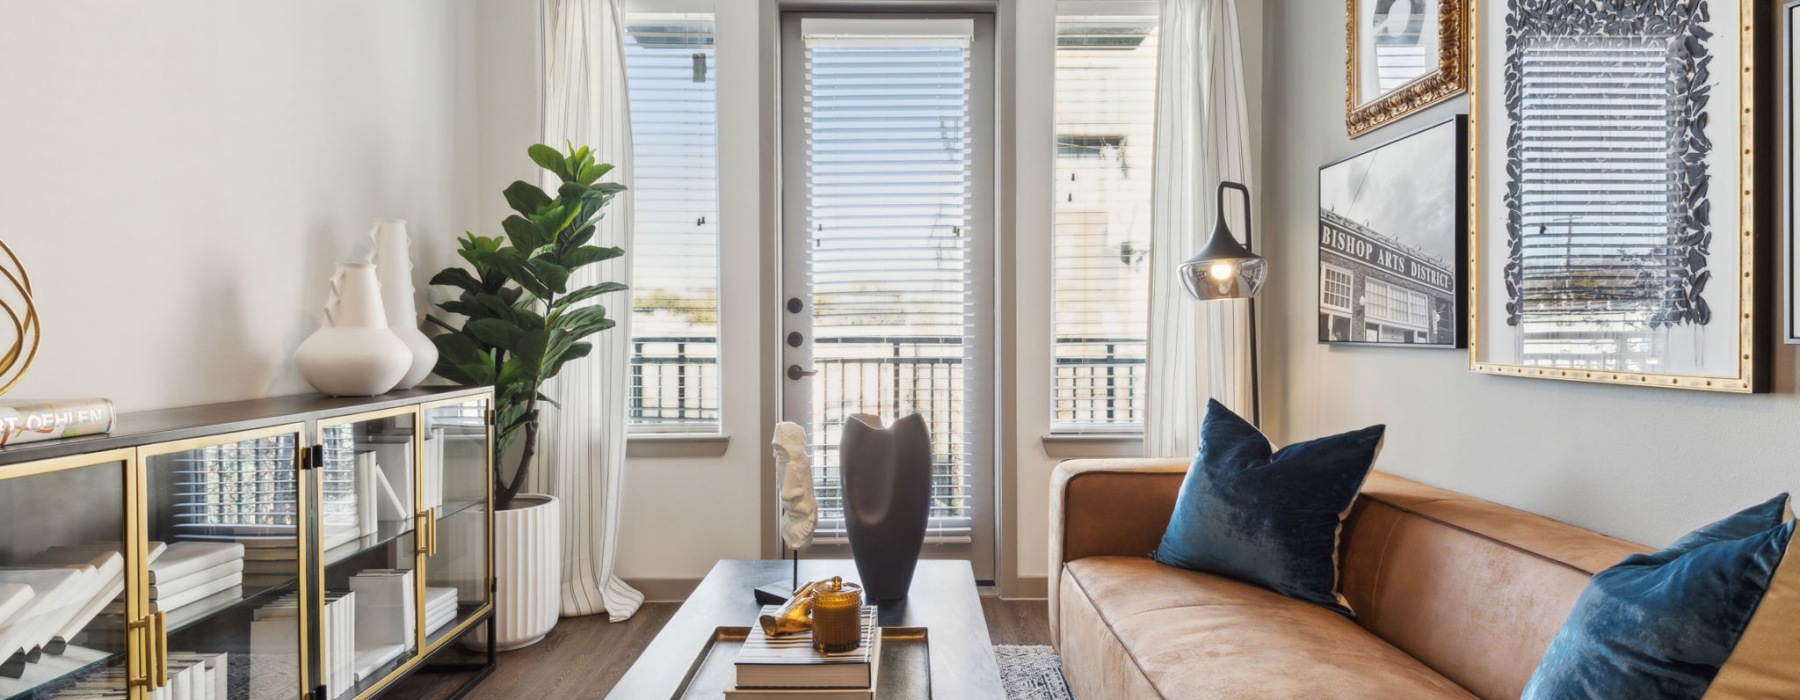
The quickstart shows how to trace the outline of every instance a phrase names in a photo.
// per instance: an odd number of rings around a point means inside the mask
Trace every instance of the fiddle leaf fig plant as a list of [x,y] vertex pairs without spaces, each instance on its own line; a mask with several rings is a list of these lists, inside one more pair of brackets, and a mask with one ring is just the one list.
[[[597,162],[588,148],[570,145],[565,153],[540,143],[527,150],[532,161],[561,180],[554,194],[525,181],[514,181],[503,193],[514,213],[502,222],[504,237],[487,237],[468,232],[460,241],[459,255],[468,265],[447,268],[436,274],[429,283],[457,289],[457,298],[436,305],[446,316],[433,315],[428,320],[446,331],[432,338],[440,354],[434,373],[461,386],[492,386],[495,392],[495,509],[509,510],[537,456],[542,405],[558,406],[543,388],[567,363],[589,355],[593,347],[586,339],[616,325],[594,298],[626,289],[624,284],[608,282],[570,287],[578,269],[623,255],[622,248],[591,245],[604,209],[625,186],[601,180],[614,166]],[[515,465],[509,469],[503,458],[519,443]],[[464,317],[460,327],[449,320],[449,313]]]

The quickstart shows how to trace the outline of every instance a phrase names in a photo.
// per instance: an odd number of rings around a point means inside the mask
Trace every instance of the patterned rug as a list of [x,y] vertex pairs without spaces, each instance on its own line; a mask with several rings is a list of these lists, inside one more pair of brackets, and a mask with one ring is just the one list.
[[994,645],[994,651],[1004,689],[1009,700],[1073,700],[1073,696],[1062,674],[1060,658],[1050,645]]

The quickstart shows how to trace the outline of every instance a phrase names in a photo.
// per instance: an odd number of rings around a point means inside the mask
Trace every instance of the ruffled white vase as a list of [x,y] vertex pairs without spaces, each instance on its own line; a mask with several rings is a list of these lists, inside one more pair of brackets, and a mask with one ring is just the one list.
[[394,388],[409,389],[423,381],[434,369],[438,354],[434,344],[420,329],[410,250],[411,241],[403,219],[377,219],[371,231],[372,247],[368,262],[375,264],[381,287],[383,306],[388,327],[406,346],[411,356],[411,365]]
[[301,375],[318,391],[333,396],[372,396],[388,392],[402,379],[413,359],[405,344],[390,330],[383,310],[374,266],[366,263],[341,262],[331,280],[331,292],[324,309],[324,325],[296,349],[294,361]]

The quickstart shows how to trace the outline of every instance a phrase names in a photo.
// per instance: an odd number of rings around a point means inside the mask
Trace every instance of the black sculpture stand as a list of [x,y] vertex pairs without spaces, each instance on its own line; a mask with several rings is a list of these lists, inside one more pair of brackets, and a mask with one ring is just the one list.
[[756,600],[762,605],[780,605],[785,603],[798,588],[799,550],[793,550],[793,577],[791,583],[776,582],[762,585],[754,589]]
[[926,533],[930,506],[932,451],[929,430],[922,416],[915,413],[899,419],[883,430],[876,415],[856,414],[844,426],[839,449],[846,523],[852,553],[867,599],[876,602],[899,601],[907,597]]

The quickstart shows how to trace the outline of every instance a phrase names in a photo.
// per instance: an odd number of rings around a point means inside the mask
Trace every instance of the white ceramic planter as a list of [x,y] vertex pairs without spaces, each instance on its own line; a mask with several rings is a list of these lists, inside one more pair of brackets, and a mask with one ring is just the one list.
[[[503,651],[521,648],[541,641],[555,625],[559,617],[561,576],[560,569],[561,533],[560,502],[550,495],[518,494],[512,510],[498,511],[495,516],[495,575],[498,583],[495,604],[495,641],[497,649]],[[478,626],[465,638],[467,647],[485,649],[485,626]]]
[[410,250],[411,241],[404,219],[377,219],[370,233],[372,250],[368,261],[376,265],[376,274],[380,282],[383,307],[388,327],[407,347],[411,357],[411,366],[394,388],[408,390],[423,381],[435,367],[438,352],[431,340],[420,329]]
[[303,342],[295,352],[294,362],[302,377],[320,392],[334,396],[375,396],[393,389],[410,367],[413,357],[402,340],[388,328],[374,266],[366,263],[342,262],[331,280],[331,293],[324,310],[325,319],[321,328]]

